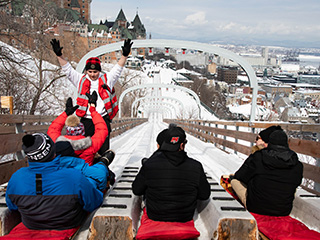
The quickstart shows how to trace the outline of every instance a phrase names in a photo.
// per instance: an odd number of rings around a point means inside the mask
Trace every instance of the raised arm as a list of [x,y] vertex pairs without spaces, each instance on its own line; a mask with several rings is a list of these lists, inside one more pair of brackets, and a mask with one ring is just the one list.
[[118,64],[122,67],[124,67],[126,62],[127,58],[131,51],[131,47],[133,43],[132,41],[131,43],[131,39],[127,39],[124,41],[124,45],[122,47],[122,55],[119,61],[118,60]]
[[62,55],[62,51],[63,47],[60,46],[60,41],[55,39],[52,39],[50,42],[51,46],[52,44],[53,51],[54,51],[56,55],[58,60],[61,67],[67,64],[68,62],[64,59]]
[[111,91],[115,84],[118,80],[122,72],[123,68],[124,67],[129,54],[130,54],[132,44],[134,43],[129,39],[128,39],[124,41],[124,45],[122,47],[122,55],[117,64],[112,68],[110,72],[107,73],[107,84]]
[[62,68],[62,70],[66,75],[69,81],[76,87],[77,87],[78,83],[80,80],[82,76],[82,74],[76,71],[67,60],[66,61],[62,55],[62,51],[63,47],[60,46],[60,41],[56,39],[52,39],[50,42],[50,43],[52,46],[52,48],[56,55],[59,63]]

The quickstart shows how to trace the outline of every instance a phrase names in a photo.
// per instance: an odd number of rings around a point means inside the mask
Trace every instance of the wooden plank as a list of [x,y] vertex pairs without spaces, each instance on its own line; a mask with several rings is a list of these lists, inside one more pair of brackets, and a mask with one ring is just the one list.
[[206,126],[192,124],[191,127],[194,127],[202,130],[203,131],[209,132],[213,134],[217,134],[229,137],[233,137],[233,138],[251,142],[254,142],[255,138],[258,135],[250,132],[245,132],[227,129],[218,128]]
[[0,142],[0,155],[6,155],[4,154],[14,153],[21,150],[22,148],[22,138],[25,134],[23,133],[19,133],[21,134],[8,134],[0,137],[2,138]]
[[308,132],[320,132],[320,124],[297,124],[291,123],[268,122],[258,122],[236,121],[216,121],[194,120],[182,120],[184,121],[179,120],[175,121],[170,119],[164,119],[165,122],[179,122],[183,125],[186,125],[187,123],[204,125],[204,123],[209,124],[207,123],[214,124],[222,125],[235,126],[239,126],[253,128],[257,128],[264,129],[271,126],[276,125],[280,125],[283,129],[287,131],[289,130],[293,131]]
[[303,177],[314,181],[318,183],[320,183],[320,167],[319,167],[305,163],[303,163],[304,168],[303,171]]
[[33,115],[15,115],[5,114],[1,114],[0,117],[0,123],[14,124],[17,123],[25,123],[44,122],[50,122],[54,120],[57,116],[51,116]]
[[8,134],[12,134],[15,133],[15,127],[13,126],[0,126],[0,135]]
[[248,155],[251,153],[251,147],[245,146],[238,143],[233,142],[212,136],[205,133],[200,133],[194,130],[187,129],[189,130],[187,132],[193,135],[194,134],[202,137],[210,141],[226,147],[242,153]]
[[26,133],[34,133],[39,132],[46,133],[49,127],[49,125],[27,125],[23,127],[23,129],[25,132]]
[[[251,240],[257,239],[257,225],[255,220],[249,219],[241,219],[233,218],[235,219],[228,218],[220,220],[217,232],[218,232],[218,238],[219,240],[228,239],[253,239]],[[244,229],[248,230],[245,232],[242,230]]]
[[89,240],[120,240],[118,239],[125,240],[131,240],[134,238],[133,234],[132,225],[132,221],[129,217],[125,216],[95,216],[92,221],[91,223]]
[[320,142],[313,141],[309,140],[296,139],[290,138],[289,141],[289,147],[294,151],[298,153],[299,153],[311,156],[316,158],[320,158],[320,150],[319,152],[320,146]]
[[0,164],[0,184],[2,184],[8,182],[14,172],[15,172],[22,167],[24,167],[28,166],[28,163],[26,159],[24,160],[16,161],[14,160],[9,162],[5,162]]

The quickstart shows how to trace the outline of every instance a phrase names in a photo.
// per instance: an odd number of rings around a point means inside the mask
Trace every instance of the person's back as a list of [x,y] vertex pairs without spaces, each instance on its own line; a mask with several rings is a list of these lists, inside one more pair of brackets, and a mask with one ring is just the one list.
[[22,168],[13,174],[8,184],[6,195],[6,201],[7,205],[10,210],[17,210],[20,212],[23,224],[30,229],[51,229],[60,230],[73,228],[80,225],[83,220],[87,217],[88,212],[92,211],[101,205],[103,198],[102,193],[93,186],[78,170],[70,168],[60,168],[60,156],[54,158],[55,152],[53,141],[46,134],[35,134],[26,136],[34,136],[36,141],[29,137],[28,141],[32,141],[30,145],[24,141],[23,149],[29,158],[29,167]]
[[279,216],[284,216],[289,215],[292,209],[292,205],[296,189],[300,184],[302,179],[303,167],[302,163],[299,162],[297,154],[288,147],[286,134],[281,130],[277,130],[270,135],[268,147],[256,152],[247,160],[247,164],[242,166],[235,174],[235,178],[247,185],[247,193],[246,204],[248,211],[264,215]]
[[205,200],[209,198],[210,194],[210,186],[207,180],[201,163],[188,157],[184,150],[176,148],[185,143],[185,135],[183,130],[178,127],[173,128],[183,131],[184,137],[175,131],[169,133],[165,141],[157,152],[150,157],[143,165],[135,180],[132,185],[134,195],[145,195],[146,201],[146,209],[148,217],[155,221],[184,222],[192,220],[196,208],[197,200]]
[[[71,98],[68,98],[66,105],[66,110],[62,113],[53,121],[49,127],[47,132],[54,142],[65,141],[69,141],[75,151],[76,156],[83,159],[91,166],[94,162],[94,158],[96,154],[104,142],[108,134],[108,129],[106,124],[103,119],[100,115],[95,108],[95,104],[97,97],[96,91],[92,95],[88,94],[90,105],[89,110],[91,113],[93,123],[95,128],[95,132],[92,137],[85,137],[85,131],[84,127],[79,118],[72,113],[79,107],[77,105],[73,106]],[[66,135],[61,135],[62,130],[65,125],[66,127]]]

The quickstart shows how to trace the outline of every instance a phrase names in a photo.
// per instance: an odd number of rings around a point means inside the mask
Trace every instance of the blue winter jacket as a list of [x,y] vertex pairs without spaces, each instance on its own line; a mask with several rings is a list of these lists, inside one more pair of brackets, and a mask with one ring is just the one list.
[[102,163],[98,163],[91,166],[82,159],[80,158],[68,156],[61,156],[60,159],[60,167],[63,168],[73,168],[79,170],[95,187],[101,191],[105,190],[107,186],[107,178],[109,175],[108,168]]
[[50,162],[29,162],[29,167],[25,167],[20,169],[14,173],[8,183],[6,194],[6,201],[7,205],[10,210],[18,210],[21,214],[23,224],[30,229],[53,229],[60,230],[73,228],[80,225],[86,217],[88,213],[99,207],[103,200],[103,194],[88,181],[79,170],[71,168],[60,168],[60,155]]

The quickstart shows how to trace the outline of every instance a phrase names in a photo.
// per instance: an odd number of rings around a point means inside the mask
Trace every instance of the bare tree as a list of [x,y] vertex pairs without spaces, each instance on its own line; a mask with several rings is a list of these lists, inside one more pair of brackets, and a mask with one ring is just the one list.
[[[128,69],[124,69],[120,80],[119,80],[117,85],[115,86],[118,97],[119,96],[128,88],[133,86],[142,84],[142,81],[141,72],[133,70]],[[141,89],[128,93],[125,97],[121,107],[123,114],[123,116],[128,117],[132,116],[131,115],[131,107],[134,101],[139,98],[146,96],[146,90],[142,89]],[[136,111],[139,107],[139,102],[137,106],[135,109]],[[132,115],[136,116],[137,112],[135,111]]]
[[20,0],[23,7],[21,12],[22,17],[10,14],[3,11],[1,13],[1,30],[1,38],[14,45],[22,52],[29,54],[22,57],[17,57],[17,53],[9,55],[1,51],[2,59],[3,60],[1,68],[3,79],[2,85],[6,85],[1,90],[0,94],[9,94],[14,96],[16,113],[31,114],[51,114],[55,112],[54,110],[60,109],[65,99],[64,93],[66,89],[61,89],[61,81],[58,80],[63,77],[54,65],[49,64],[46,60],[52,59],[52,52],[49,44],[51,37],[46,34],[47,30],[57,21],[56,6],[50,2],[39,0]]

